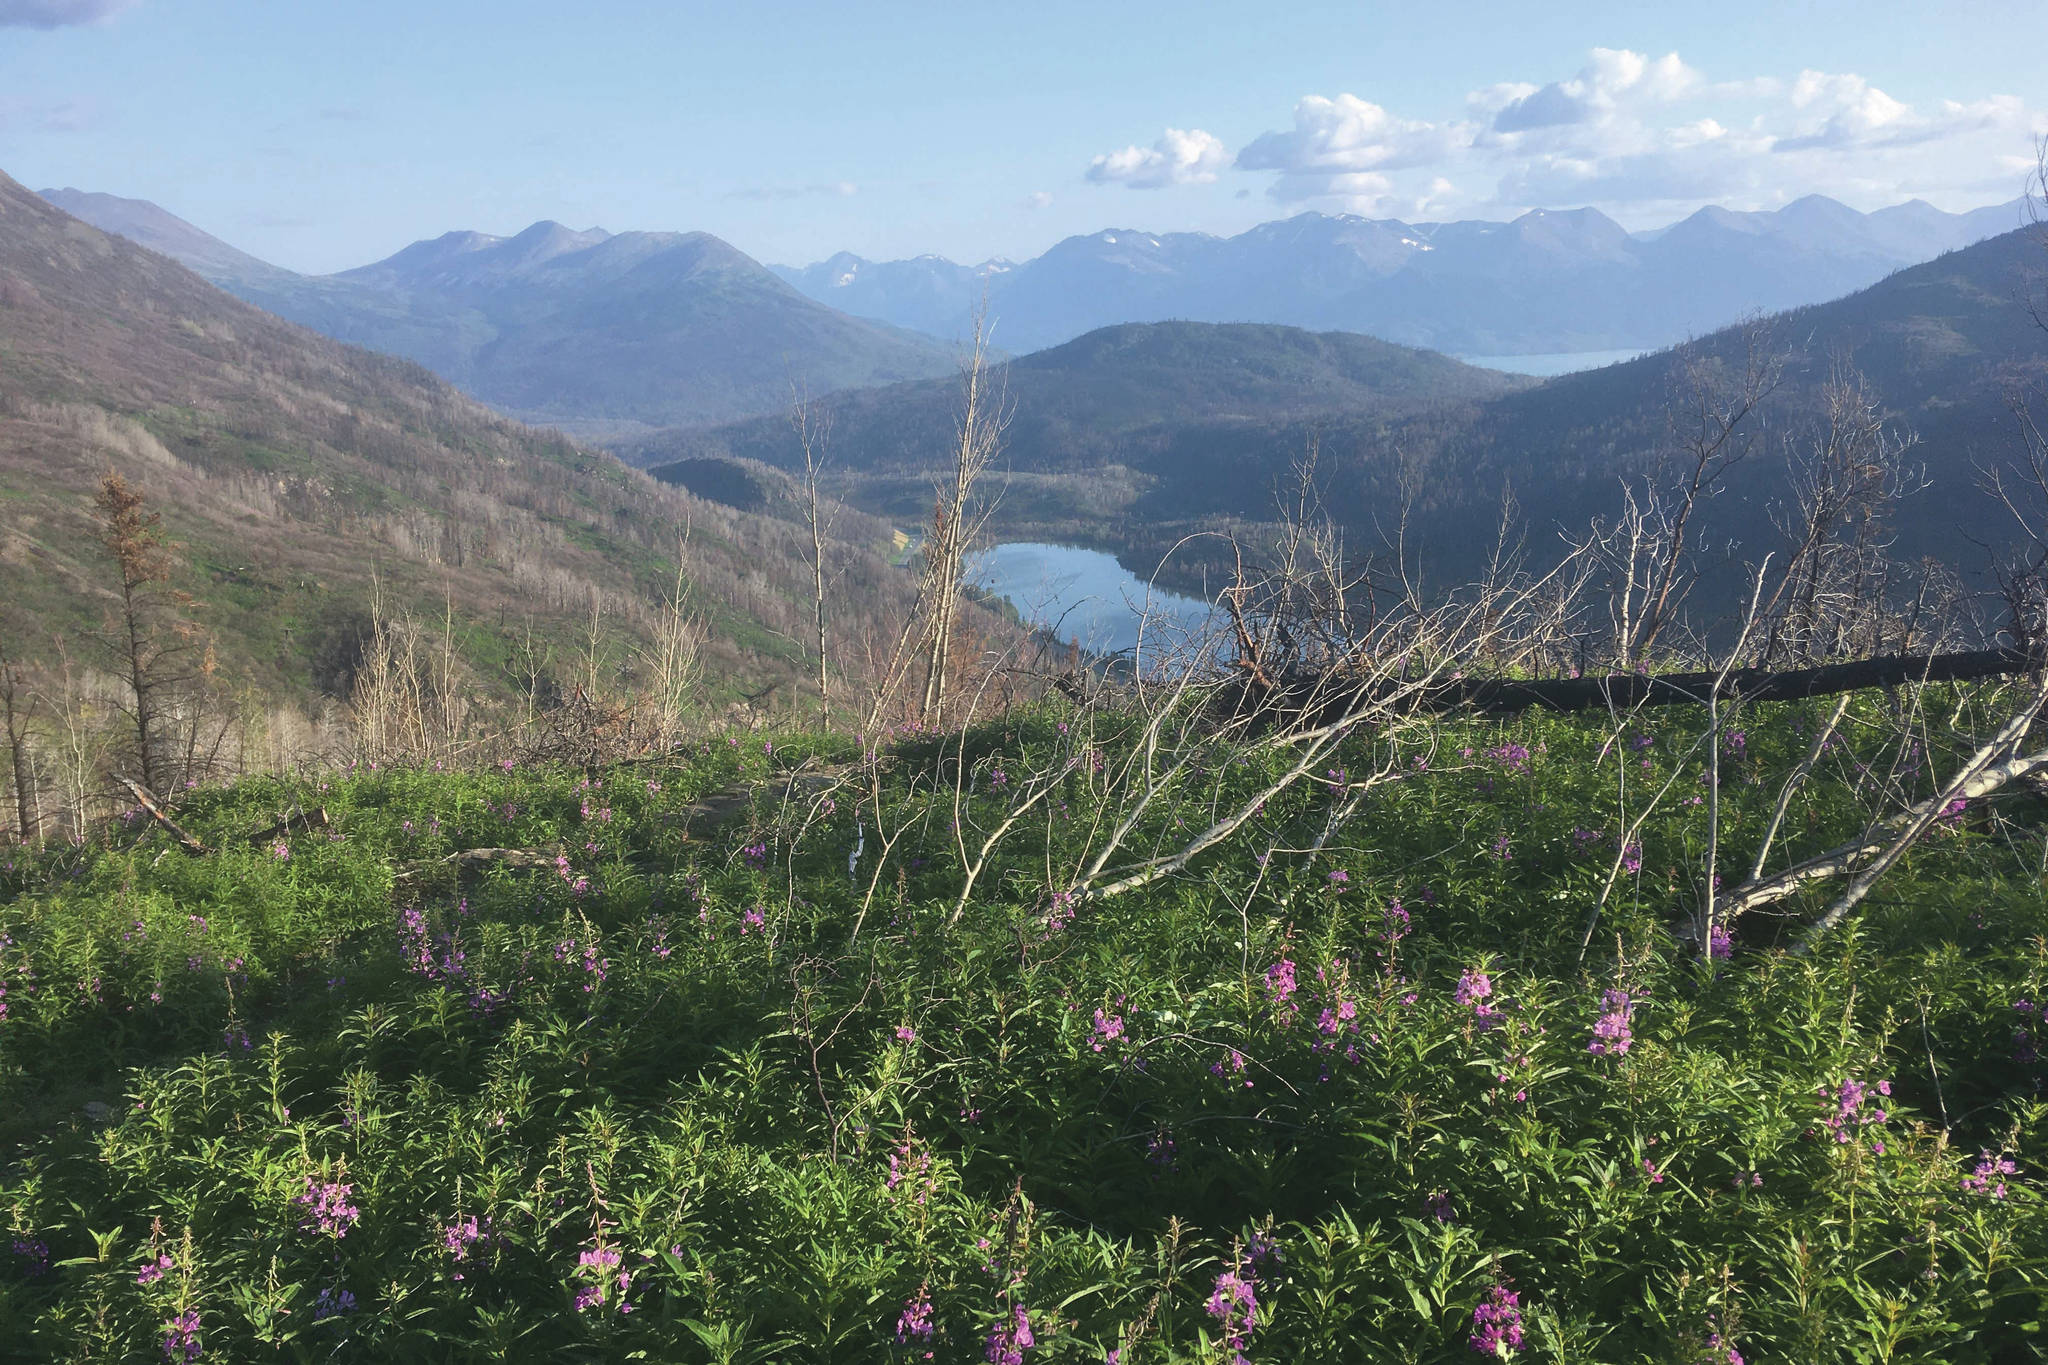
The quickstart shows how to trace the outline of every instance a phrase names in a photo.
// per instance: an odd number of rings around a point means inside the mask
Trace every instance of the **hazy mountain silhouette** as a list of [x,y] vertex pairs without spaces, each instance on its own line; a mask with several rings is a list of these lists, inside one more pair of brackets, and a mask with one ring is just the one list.
[[967,267],[936,257],[876,263],[843,253],[808,268],[772,267],[809,296],[839,308],[941,335],[959,334],[986,282],[998,342],[1014,351],[1031,351],[1112,323],[1171,319],[1270,323],[1364,333],[1459,354],[1501,355],[1660,347],[1728,323],[1750,311],[1775,311],[1836,297],[1874,282],[1893,270],[2020,226],[2018,202],[1951,215],[1918,200],[1865,215],[1819,195],[1771,212],[1741,213],[1710,207],[1660,231],[1631,234],[1595,210],[1532,212],[1510,222],[1414,223],[1308,212],[1228,237],[1115,229],[1066,239],[1032,261]]
[[910,379],[951,369],[950,347],[875,321],[853,318],[806,298],[736,249],[710,234],[582,231],[543,221],[512,237],[458,231],[412,245],[384,260],[332,276],[303,276],[257,261],[147,202],[65,190],[45,196],[102,228],[162,251],[245,301],[341,340],[413,359],[495,407],[537,420],[622,419],[653,424],[714,421],[786,408],[792,381],[816,391]]

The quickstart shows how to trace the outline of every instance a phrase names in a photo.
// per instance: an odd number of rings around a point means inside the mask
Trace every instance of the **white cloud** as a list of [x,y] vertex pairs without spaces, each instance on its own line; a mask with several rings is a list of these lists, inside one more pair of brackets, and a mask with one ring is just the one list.
[[1093,158],[1085,177],[1093,183],[1120,183],[1131,189],[1150,189],[1176,185],[1211,183],[1230,157],[1221,140],[1204,131],[1168,128],[1150,149],[1134,145]]
[[1049,207],[1054,201],[1054,197],[1050,192],[1041,190],[1034,192],[1027,197],[1025,203],[1028,208],[1035,210],[1039,210]]
[[1394,189],[1390,173],[1441,164],[1470,144],[1474,127],[1466,123],[1438,123],[1397,118],[1381,106],[1347,93],[1332,98],[1309,96],[1296,103],[1293,129],[1266,133],[1245,147],[1234,164],[1241,170],[1279,172],[1269,193],[1276,199],[1291,201],[1332,198],[1346,201],[1358,211],[1370,212],[1385,204]]
[[1470,92],[1460,113],[1442,118],[1413,117],[1353,94],[1307,96],[1295,104],[1292,126],[1264,133],[1248,142],[1234,163],[1240,171],[1269,174],[1266,195],[1283,203],[1324,203],[1367,214],[1511,214],[1527,208],[1595,206],[1639,225],[1662,222],[1707,203],[1767,209],[1809,193],[1833,194],[1869,208],[1918,194],[1956,208],[1983,202],[1984,187],[2012,180],[2010,195],[2021,192],[2010,168],[2048,128],[2048,117],[2013,95],[1950,99],[1915,108],[1857,73],[1804,71],[1795,75],[1704,73],[1673,53],[1657,56],[1616,48],[1597,48],[1572,77],[1544,82],[1508,78]]
[[1540,128],[1591,123],[1611,117],[1625,104],[1662,104],[1685,98],[1704,84],[1699,74],[1682,62],[1675,52],[1655,60],[1625,49],[1595,48],[1587,65],[1572,79],[1545,85],[1498,108],[1491,125],[1496,132],[1511,133]]
[[24,27],[51,29],[102,22],[135,4],[139,0],[0,0],[0,27]]

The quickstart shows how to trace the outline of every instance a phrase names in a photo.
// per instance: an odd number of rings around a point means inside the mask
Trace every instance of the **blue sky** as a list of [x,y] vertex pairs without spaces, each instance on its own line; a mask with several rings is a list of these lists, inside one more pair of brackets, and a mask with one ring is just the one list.
[[1766,208],[1815,189],[1867,209],[1918,196],[1953,210],[2017,197],[2048,114],[2038,58],[2048,47],[2048,5],[2035,0],[1724,3],[1089,4],[687,4],[592,0],[574,6],[525,0],[0,0],[0,169],[33,187],[70,186],[151,199],[253,254],[302,270],[344,269],[455,227],[508,233],[544,217],[586,227],[710,230],[763,260],[804,263],[843,248],[869,256],[1029,257],[1065,235],[1108,227],[1229,232],[1308,208],[1416,218],[1507,217],[1527,207],[1597,206],[1634,228],[1667,222],[1703,203]]

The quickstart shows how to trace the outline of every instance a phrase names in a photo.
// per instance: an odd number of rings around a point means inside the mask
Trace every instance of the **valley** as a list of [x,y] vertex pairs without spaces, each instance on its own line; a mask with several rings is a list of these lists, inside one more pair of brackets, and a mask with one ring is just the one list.
[[0,0],[0,1362],[810,1365],[2014,1364],[2042,1359],[2048,1265],[2048,110],[2035,92],[2048,8],[2007,0],[1929,11],[1733,0],[1720,7],[920,8]]

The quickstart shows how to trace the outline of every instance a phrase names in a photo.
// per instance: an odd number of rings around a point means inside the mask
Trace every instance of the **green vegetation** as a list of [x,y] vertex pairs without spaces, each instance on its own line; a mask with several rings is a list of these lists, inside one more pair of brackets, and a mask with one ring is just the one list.
[[[1357,727],[1237,832],[1174,873],[1113,896],[1072,894],[1121,817],[1133,865],[1171,849],[1275,780],[1290,751],[1179,716],[1170,763],[1126,702],[1025,708],[952,737],[906,735],[876,756],[815,736],[719,736],[667,760],[592,771],[359,771],[318,781],[255,780],[192,793],[177,818],[218,852],[187,858],[131,816],[84,847],[13,856],[0,897],[0,1342],[25,1359],[576,1360],[1463,1361],[1478,1343],[1515,1358],[1616,1361],[2009,1361],[2036,1357],[2048,1243],[2038,1047],[2048,975],[2047,803],[2018,790],[1954,808],[1849,921],[1802,956],[1789,951],[1826,888],[1746,919],[1708,955],[1685,941],[1719,807],[1718,865],[1734,882],[1750,864],[1788,773],[1819,748],[1772,867],[1859,835],[1877,804],[1926,798],[2006,712],[1995,690],[1862,696],[1829,742],[1823,703],[1760,707],[1713,732],[1698,712]],[[443,858],[469,848],[529,849],[536,864],[459,875]],[[1010,829],[962,900],[964,869],[1005,821]],[[332,823],[248,839],[300,807]]]

